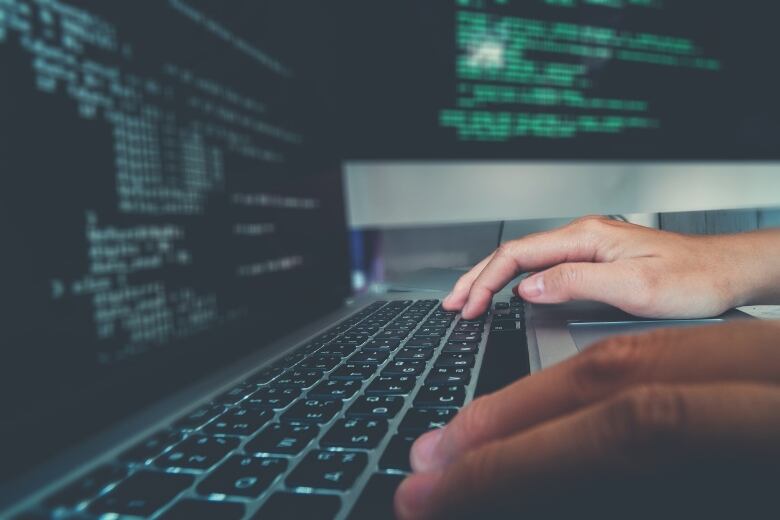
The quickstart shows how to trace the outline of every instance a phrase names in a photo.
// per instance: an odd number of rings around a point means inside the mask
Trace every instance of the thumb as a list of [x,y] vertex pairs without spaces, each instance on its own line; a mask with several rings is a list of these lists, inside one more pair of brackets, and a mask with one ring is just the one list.
[[517,288],[520,296],[531,303],[550,304],[567,302],[573,300],[592,300],[615,306],[630,312],[640,310],[642,305],[638,298],[646,296],[646,288],[641,291],[639,278],[635,272],[618,263],[564,263],[536,274],[522,281]]

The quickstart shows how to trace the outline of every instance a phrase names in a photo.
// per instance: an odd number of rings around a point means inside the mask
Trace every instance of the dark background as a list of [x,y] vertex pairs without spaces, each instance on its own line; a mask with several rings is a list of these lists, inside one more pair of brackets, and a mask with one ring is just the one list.
[[[780,155],[780,70],[774,63],[778,40],[773,3],[751,0],[738,3],[670,0],[662,11],[629,10],[616,17],[600,8],[570,11],[571,20],[690,37],[725,65],[716,78],[696,72],[608,62],[591,73],[599,94],[647,98],[664,127],[660,132],[549,141],[531,138],[503,144],[465,144],[456,142],[454,130],[439,128],[439,111],[455,104],[455,0],[397,0],[390,2],[358,0],[188,1],[243,38],[289,65],[295,76],[288,81],[270,77],[254,63],[173,10],[163,0],[103,1],[76,0],[69,2],[111,22],[134,49],[133,73],[156,76],[168,61],[229,84],[244,93],[258,92],[271,104],[270,119],[306,135],[306,143],[283,168],[256,164],[236,156],[226,155],[226,190],[210,198],[202,216],[161,218],[121,215],[116,209],[112,138],[106,122],[78,118],[72,100],[35,91],[33,71],[12,34],[0,47],[0,236],[3,240],[0,345],[3,457],[1,478],[9,475],[137,408],[278,337],[338,305],[349,292],[347,249],[340,172],[342,159],[645,159],[660,160],[777,159]],[[197,336],[159,346],[118,366],[98,366],[96,352],[117,347],[96,342],[89,300],[52,302],[49,281],[55,277],[74,278],[87,271],[84,209],[95,209],[102,225],[125,226],[166,222],[184,225],[196,263],[190,268],[171,275],[168,281],[216,293],[221,306],[248,308],[247,317]],[[324,206],[314,216],[255,212],[246,216],[226,202],[233,191],[261,191],[322,199]],[[236,266],[256,257],[273,258],[288,252],[307,257],[305,269],[250,281],[231,276]],[[253,244],[230,239],[232,224],[249,218],[281,222],[278,234]],[[542,18],[551,12],[539,2],[514,2],[508,13]]]

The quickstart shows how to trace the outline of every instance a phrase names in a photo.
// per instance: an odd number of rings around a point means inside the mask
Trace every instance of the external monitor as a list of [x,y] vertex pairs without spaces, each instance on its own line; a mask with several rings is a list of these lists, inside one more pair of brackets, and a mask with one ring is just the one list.
[[738,4],[682,0],[443,0],[430,2],[402,1],[383,3],[347,1],[332,9],[340,47],[327,66],[338,73],[329,79],[329,99],[338,106],[336,115],[348,131],[341,136],[351,225],[361,227],[571,216],[587,213],[628,213],[780,206],[780,69],[772,65],[780,37],[774,27],[775,7],[770,3],[751,0]]

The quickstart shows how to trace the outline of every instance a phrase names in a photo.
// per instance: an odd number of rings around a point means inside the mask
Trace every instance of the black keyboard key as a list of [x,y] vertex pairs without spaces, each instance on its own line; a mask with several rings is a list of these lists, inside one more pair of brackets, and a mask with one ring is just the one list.
[[337,399],[346,400],[351,398],[362,386],[362,381],[348,380],[328,380],[320,383],[308,392],[308,396],[310,397],[325,399]]
[[437,360],[435,364],[436,367],[465,367],[472,368],[475,363],[475,358],[473,354],[453,353],[442,353]]
[[242,400],[242,399],[256,390],[256,385],[243,384],[233,388],[214,398],[212,402],[216,404],[220,404],[231,405],[237,403]]
[[242,403],[244,406],[261,408],[282,409],[286,407],[302,394],[302,390],[298,388],[270,386],[271,387],[264,387],[258,390]]
[[423,433],[427,431],[444,427],[457,413],[457,409],[453,408],[418,408],[416,407],[409,410],[404,417],[399,427],[399,432],[404,433]]
[[230,409],[209,423],[204,429],[206,433],[221,435],[231,435],[246,436],[254,434],[261,427],[273,418],[274,414],[273,410],[262,408],[255,408],[242,407]]
[[326,451],[316,450],[311,452],[306,456],[286,479],[287,485],[291,487],[302,487],[345,490],[349,488],[366,467],[368,460],[366,453],[341,451]]
[[461,323],[456,324],[455,331],[464,332],[480,332],[484,329],[484,325],[481,323]]
[[155,464],[161,467],[172,468],[208,469],[219,461],[238,446],[239,442],[237,439],[228,437],[209,437],[197,435],[189,437],[155,460]]
[[387,432],[388,428],[387,423],[384,419],[359,419],[351,418],[337,421],[320,441],[320,445],[324,447],[336,447],[356,449],[371,449],[376,447]]
[[332,495],[301,494],[281,492],[277,492],[270,497],[253,518],[255,520],[295,519],[316,520],[333,520],[341,508],[341,501],[339,497]]
[[362,342],[347,341],[343,343],[339,342],[334,342],[324,346],[317,353],[330,356],[336,356],[344,358],[355,352]]
[[451,320],[447,319],[430,319],[424,323],[425,327],[437,328],[441,328],[446,329],[450,326]]
[[336,331],[332,329],[330,330],[325,332],[319,335],[316,339],[316,340],[324,343],[333,339],[339,335],[339,332]]
[[448,353],[457,353],[476,354],[478,351],[478,344],[474,343],[452,342],[447,342],[443,348],[443,352]]
[[373,375],[376,371],[377,367],[375,364],[357,363],[344,363],[333,372],[330,375],[330,379],[343,380],[351,380],[362,381],[367,379]]
[[302,423],[285,424],[275,423],[268,426],[247,444],[243,449],[248,453],[261,453],[295,455],[301,452],[319,433],[319,428],[316,424]]
[[273,484],[276,478],[286,470],[288,463],[286,459],[280,458],[262,458],[236,455],[229,458],[213,471],[197,488],[198,493],[202,495],[219,494],[232,496],[256,498]]
[[339,348],[343,348],[347,354],[354,352],[356,348],[357,348],[368,340],[368,335],[363,339],[346,339],[338,338],[332,343]]
[[320,348],[325,344],[317,341],[313,341],[301,347],[301,351],[307,354],[310,354],[314,352]]
[[416,384],[416,377],[412,376],[380,376],[373,380],[366,390],[366,395],[404,395],[410,393],[414,388]]
[[513,309],[508,312],[503,312],[499,314],[495,314],[493,318],[493,325],[500,321],[516,321],[521,322],[521,326],[524,319],[524,311],[521,309]]
[[422,327],[416,331],[414,335],[415,338],[440,338],[442,337],[447,333],[445,328]]
[[45,504],[51,507],[72,507],[82,502],[95,496],[104,488],[108,485],[118,481],[127,476],[128,472],[126,466],[112,465],[104,465],[90,472],[85,476],[80,478],[46,499]]
[[337,413],[341,410],[342,402],[334,400],[310,399],[303,399],[296,402],[288,411],[283,414],[282,419],[286,421],[298,422],[299,421],[319,424],[323,424],[327,422]]
[[224,411],[225,407],[221,405],[206,405],[198,408],[177,420],[174,424],[175,428],[187,430],[194,430],[206,423]]
[[350,342],[358,342],[357,345],[361,344],[367,340],[369,336],[365,334],[362,334],[354,332],[347,333],[349,334],[344,334],[337,339],[337,342],[341,343]]
[[400,349],[394,358],[394,361],[427,361],[431,359],[433,355],[433,350],[408,347],[405,347]]
[[141,471],[134,474],[126,480],[120,483],[112,490],[92,503],[89,509],[93,514],[110,514],[137,516],[149,516],[167,504],[193,483],[194,477],[182,474],[163,473],[147,471]]
[[349,363],[368,364],[379,364],[383,363],[388,359],[389,355],[387,352],[375,351],[362,351],[356,353],[349,358]]
[[340,356],[322,355],[318,354],[305,360],[296,367],[301,370],[315,370],[328,371],[332,369],[342,361]]
[[530,365],[528,347],[524,329],[514,329],[510,331],[493,331],[488,337],[475,392],[475,396],[491,393],[530,373]]
[[457,385],[455,384],[465,385],[470,382],[471,374],[471,369],[466,367],[434,367],[429,373],[425,384],[432,385]]
[[[522,332],[523,327],[523,323],[520,321],[508,320],[504,320],[498,321],[494,320],[490,329],[494,332]],[[523,338],[523,342],[525,341]]]
[[460,332],[456,331],[451,334],[448,339],[453,342],[479,343],[482,338],[482,334],[479,332]]
[[177,502],[160,517],[160,520],[190,520],[194,519],[203,520],[239,520],[245,515],[245,506],[239,503],[223,501],[213,501],[193,499],[184,499]]
[[396,490],[405,477],[397,475],[373,474],[362,492],[360,497],[348,517],[348,520],[357,520],[369,518],[372,520],[395,520],[394,507],[394,496]]
[[379,327],[364,325],[357,325],[352,331],[356,333],[364,335],[369,337],[379,331]]
[[422,348],[437,348],[441,343],[441,338],[420,338],[414,337],[406,342],[405,346],[409,347]]
[[130,462],[144,463],[150,459],[155,457],[161,453],[167,448],[181,441],[183,436],[180,432],[170,431],[164,431],[158,433],[136,445],[124,452],[118,457],[121,461]]
[[410,463],[410,453],[412,445],[418,437],[418,434],[402,433],[394,436],[390,441],[379,463],[379,468],[385,470],[393,470],[411,472],[412,470]]
[[322,372],[318,370],[296,370],[283,373],[274,383],[275,386],[283,387],[304,388],[308,388],[312,386],[322,379]]
[[459,408],[464,404],[465,398],[465,390],[463,386],[457,385],[427,385],[420,389],[415,399],[414,403],[415,407],[454,407]]
[[375,336],[376,339],[386,339],[401,340],[405,339],[408,335],[409,331],[384,330]]
[[291,367],[302,360],[307,354],[301,350],[287,355],[275,364],[281,364],[287,367]]
[[396,349],[398,347],[393,347],[381,345],[376,345],[366,344],[359,349],[363,352],[390,352]]
[[416,376],[422,373],[426,366],[426,362],[418,360],[394,360],[385,367],[382,372],[382,376],[394,376],[399,375]]
[[353,418],[361,418],[390,419],[394,417],[402,407],[406,399],[401,396],[387,395],[385,396],[360,396],[347,411],[347,416]]
[[397,330],[404,331],[408,333],[416,327],[420,319],[414,318],[409,318],[407,319],[397,319],[385,329],[388,330]]
[[284,369],[281,367],[269,367],[261,370],[249,377],[246,381],[247,383],[252,384],[258,385],[265,384],[269,382],[283,372]]
[[366,344],[363,348],[365,350],[373,349],[377,350],[381,350],[386,348],[391,350],[398,347],[402,341],[398,339],[373,339]]

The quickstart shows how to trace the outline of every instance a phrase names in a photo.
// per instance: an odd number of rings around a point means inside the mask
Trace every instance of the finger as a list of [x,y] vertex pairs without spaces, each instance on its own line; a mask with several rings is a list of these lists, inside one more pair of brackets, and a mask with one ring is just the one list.
[[[588,484],[588,489],[605,493],[601,498],[614,498],[611,487],[599,485],[608,481],[613,484],[635,477],[658,475],[672,491],[676,484],[667,478],[687,468],[685,461],[690,461],[694,470],[703,462],[720,468],[716,478],[725,479],[726,462],[736,462],[755,468],[770,469],[780,452],[780,387],[770,385],[714,383],[705,385],[636,387],[610,399],[469,452],[443,471],[412,475],[401,484],[395,496],[396,513],[400,519],[471,517],[475,512],[490,518],[493,511],[525,513],[543,498]],[[657,501],[663,496],[658,487],[646,490]],[[734,480],[744,482],[746,475],[740,474]],[[690,490],[692,483],[687,480],[682,483]]]
[[474,281],[484,268],[492,259],[496,252],[494,252],[481,261],[465,274],[459,278],[454,287],[452,292],[444,299],[442,303],[445,309],[449,311],[460,311],[467,300],[469,292]]
[[548,369],[522,379],[493,394],[479,398],[468,405],[444,428],[422,436],[412,447],[411,462],[415,471],[430,471],[447,465],[461,454],[477,446],[514,433],[596,402],[632,386],[651,383],[692,383],[719,380],[780,382],[780,323],[746,321],[737,323],[704,327],[664,329],[641,335],[610,338],[588,349],[581,354]]
[[[496,251],[493,257],[481,271],[471,285],[466,304],[463,308],[463,316],[467,319],[473,319],[486,311],[494,294],[501,290],[506,284],[522,272],[535,271],[566,262],[590,262],[604,260],[599,251],[605,244],[604,237],[606,233],[606,228],[601,219],[587,219],[553,231],[531,235],[516,241],[507,242]],[[610,226],[609,229],[620,230],[620,227]]]
[[652,288],[648,286],[648,276],[641,274],[631,263],[618,261],[613,263],[583,263],[571,262],[557,265],[523,280],[518,287],[518,295],[531,303],[549,304],[560,303],[576,300],[590,300],[609,304],[636,315],[646,314],[652,294]]

